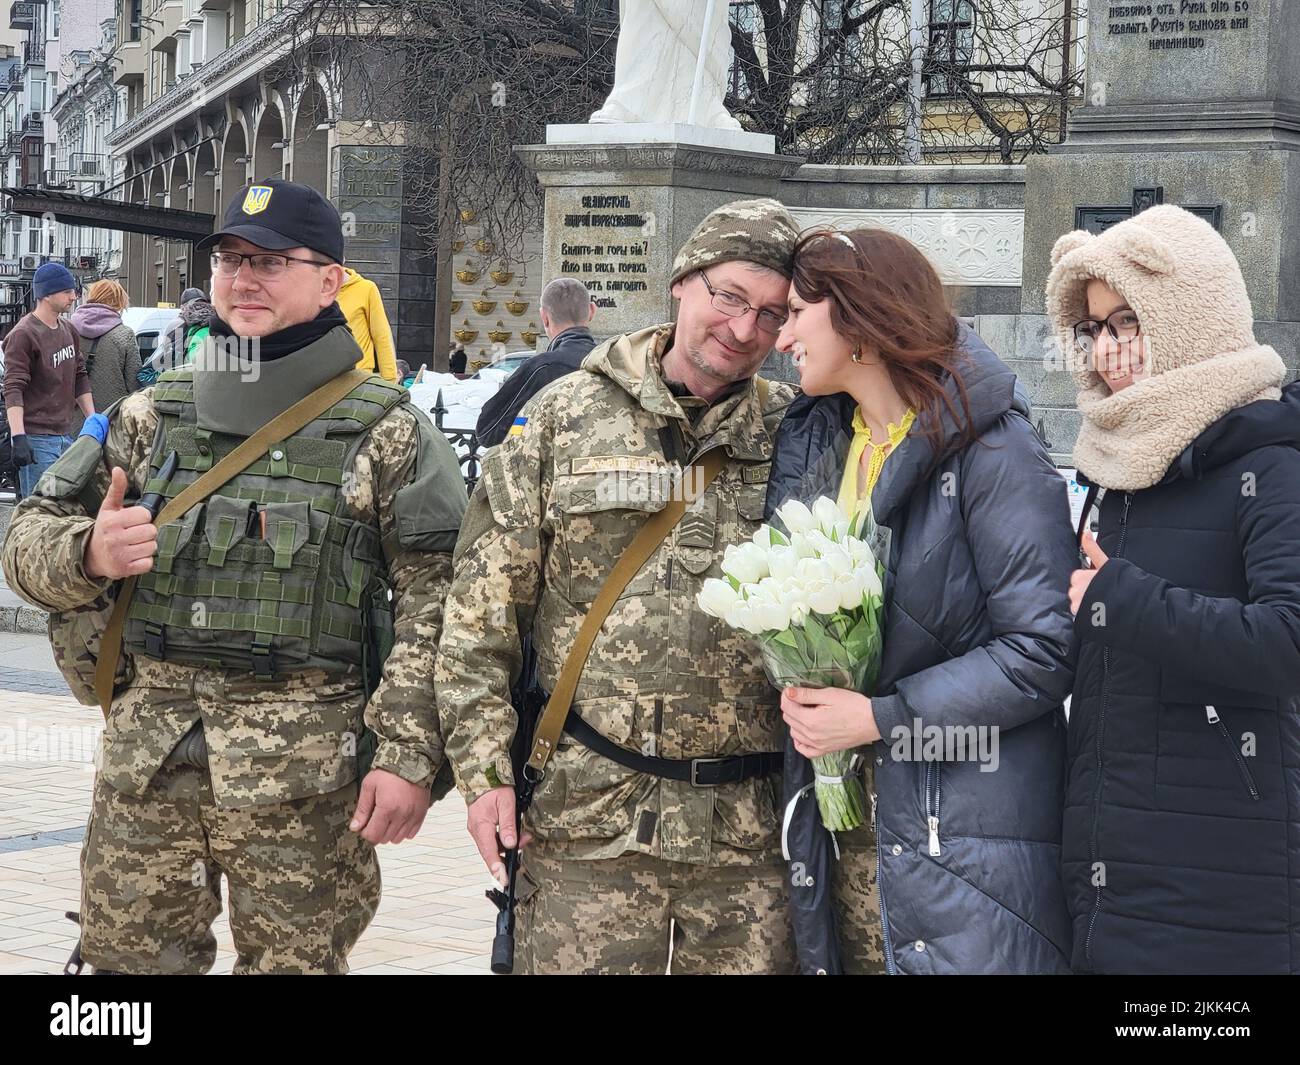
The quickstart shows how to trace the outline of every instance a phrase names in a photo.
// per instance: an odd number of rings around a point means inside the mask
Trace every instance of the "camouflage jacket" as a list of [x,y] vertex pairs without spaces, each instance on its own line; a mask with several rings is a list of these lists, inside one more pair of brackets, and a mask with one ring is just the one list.
[[[331,792],[357,779],[355,743],[363,718],[379,738],[373,765],[427,787],[444,759],[434,703],[432,666],[442,624],[442,607],[451,571],[451,550],[465,503],[463,484],[452,448],[424,415],[403,404],[386,413],[364,439],[343,482],[341,505],[346,516],[378,528],[393,594],[394,640],[380,684],[367,703],[359,670],[329,673],[317,669],[279,681],[260,682],[247,672],[155,661],[137,653],[134,680],[116,696],[105,727],[100,769],[113,788],[141,795],[169,752],[197,719],[204,722],[214,796],[221,806],[248,806]],[[16,509],[3,549],[3,567],[11,587],[27,601],[44,610],[59,611],[90,603],[109,589],[111,581],[90,579],[82,564],[93,521],[78,501],[30,496]],[[158,418],[149,389],[126,398],[112,420],[95,486],[102,498],[111,466],[126,469],[129,506],[146,481]],[[444,532],[417,538],[400,525],[394,502],[399,489],[434,473],[438,483],[457,487],[438,506]],[[416,468],[422,445],[435,460],[436,471]]]
[[[660,361],[672,338],[670,325],[611,339],[591,352],[581,370],[558,381],[526,405],[520,425],[486,459],[458,541],[435,677],[443,731],[460,789],[468,801],[513,778],[508,754],[517,719],[509,700],[511,682],[521,669],[521,634],[532,633],[542,688],[551,690],[588,607],[647,514],[663,508],[672,484],[659,429],[675,421],[683,436],[690,463],[718,447],[729,456],[721,474],[624,590],[596,640],[576,692],[574,709],[593,727],[620,746],[675,759],[780,750],[781,736],[777,699],[750,640],[699,610],[695,599],[706,577],[718,577],[725,546],[750,538],[762,520],[770,460],[777,426],[794,393],[788,385],[773,383],[763,412],[753,381],[708,407],[695,396],[677,400],[661,378]],[[711,789],[635,773],[580,746],[564,735],[528,814],[531,831],[571,857],[600,858],[635,850],[676,861],[710,864],[756,864],[779,858],[778,781],[769,776]],[[694,425],[683,406],[700,408]]]

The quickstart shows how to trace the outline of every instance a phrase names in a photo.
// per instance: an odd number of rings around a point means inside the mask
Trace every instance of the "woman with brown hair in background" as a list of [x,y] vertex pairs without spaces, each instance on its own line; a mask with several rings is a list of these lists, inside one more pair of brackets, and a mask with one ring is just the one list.
[[134,331],[122,321],[122,313],[129,305],[127,293],[117,281],[105,279],[93,283],[88,290],[85,303],[70,316],[70,323],[80,336],[96,411],[101,412],[136,389],[136,377],[141,365],[138,342]]
[[766,501],[769,515],[789,499],[835,498],[851,514],[866,508],[887,532],[883,663],[875,691],[786,688],[781,703],[789,734],[786,749],[786,801],[813,779],[811,757],[861,748],[874,821],[828,842],[812,802],[788,807],[792,902],[802,972],[1068,973],[1071,931],[1059,874],[1065,736],[1062,703],[1070,688],[1071,615],[1065,583],[1077,562],[1064,483],[1028,419],[1028,405],[1013,373],[977,336],[953,317],[939,277],[919,249],[888,231],[806,234],[797,246],[787,322],[776,345],[793,356],[804,389],[779,428]]

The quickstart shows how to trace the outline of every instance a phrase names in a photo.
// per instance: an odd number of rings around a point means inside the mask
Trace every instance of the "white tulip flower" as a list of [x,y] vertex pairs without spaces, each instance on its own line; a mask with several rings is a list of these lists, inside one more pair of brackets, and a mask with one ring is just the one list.
[[836,586],[840,592],[839,608],[844,611],[850,611],[861,607],[864,594],[864,574],[856,572],[838,578]]
[[702,611],[709,616],[725,620],[730,609],[740,600],[740,596],[727,581],[714,578],[705,579],[701,592],[697,596],[697,603]]
[[847,528],[847,517],[838,506],[835,501],[826,496],[821,496],[813,503],[812,514],[817,525],[825,535],[830,536],[835,528],[843,522]]
[[783,581],[793,576],[799,558],[793,547],[774,547],[768,553],[768,564],[770,575],[779,581]]
[[820,582],[831,582],[834,578],[834,572],[829,564],[820,558],[801,559],[796,565],[795,572],[795,578],[806,586]]
[[883,596],[883,586],[874,561],[871,561],[855,570],[855,576],[859,576],[862,581],[863,595]]
[[754,608],[746,601],[738,601],[729,611],[725,620],[727,624],[736,629],[742,629],[754,635],[760,635],[764,630],[755,614]]
[[812,582],[807,588],[807,600],[812,610],[816,613],[829,616],[834,614],[839,609],[840,601],[840,595],[838,587],[833,582],[826,580]]
[[818,523],[807,506],[795,499],[791,499],[777,510],[777,515],[791,534],[808,531],[817,527]]
[[758,632],[781,632],[789,627],[791,619],[789,607],[780,602],[762,598],[756,601],[751,601],[752,616]]
[[724,572],[743,584],[756,583],[768,574],[767,553],[749,541],[741,545],[727,545],[721,567]]
[[820,560],[829,566],[836,580],[843,580],[853,573],[855,567],[852,558],[849,553],[837,544],[834,549],[823,552]]
[[807,532],[795,532],[791,534],[790,550],[793,550],[797,559],[817,557],[817,549],[811,541]]

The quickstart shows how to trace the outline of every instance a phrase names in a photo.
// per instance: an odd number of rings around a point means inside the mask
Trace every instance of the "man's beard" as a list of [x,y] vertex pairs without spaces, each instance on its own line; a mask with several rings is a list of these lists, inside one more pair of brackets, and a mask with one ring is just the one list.
[[706,330],[703,343],[696,345],[687,344],[686,351],[688,360],[695,369],[716,381],[729,384],[752,377],[757,371],[757,367],[732,369],[728,368],[720,368],[710,362],[703,350],[703,344],[714,337]]

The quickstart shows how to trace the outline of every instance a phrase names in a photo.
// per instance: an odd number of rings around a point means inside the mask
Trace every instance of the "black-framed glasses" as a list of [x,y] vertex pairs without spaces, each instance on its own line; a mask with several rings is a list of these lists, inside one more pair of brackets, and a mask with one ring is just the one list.
[[758,310],[739,296],[726,290],[716,289],[711,285],[703,270],[700,270],[700,277],[711,297],[711,305],[716,309],[731,317],[740,317],[753,310],[757,310],[756,322],[757,328],[766,333],[773,334],[779,333],[789,316],[765,309]]
[[1089,318],[1081,320],[1072,327],[1076,345],[1083,350],[1091,350],[1104,328],[1115,341],[1135,338],[1140,335],[1140,324],[1137,314],[1130,308],[1120,308],[1104,319],[1100,320]]
[[249,261],[253,276],[259,280],[268,281],[279,279],[287,270],[290,263],[301,263],[320,267],[332,265],[329,261],[312,260],[273,253],[262,253],[244,254],[225,251],[213,251],[210,257],[211,268],[214,275],[227,278],[236,276],[245,260]]

